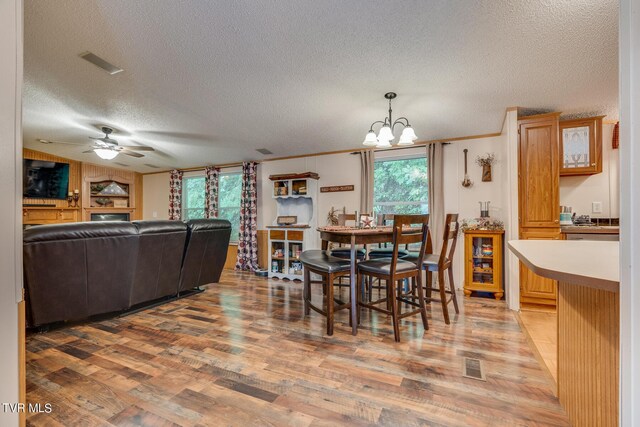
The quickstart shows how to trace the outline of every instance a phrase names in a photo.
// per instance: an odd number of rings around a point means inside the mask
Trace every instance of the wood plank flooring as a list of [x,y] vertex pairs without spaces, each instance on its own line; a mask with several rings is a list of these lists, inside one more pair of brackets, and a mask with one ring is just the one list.
[[[128,316],[34,335],[27,337],[27,398],[30,403],[52,403],[53,412],[27,415],[28,426],[241,426],[252,425],[293,426],[380,425],[399,426],[565,426],[569,423],[515,318],[502,301],[465,297],[461,314],[452,318],[452,325],[445,325],[437,303],[429,310],[430,330],[424,333],[419,316],[402,320],[400,344],[394,342],[392,326],[386,316],[364,311],[358,337],[350,334],[347,311],[337,312],[334,336],[326,337],[323,317],[317,314],[302,316],[302,286],[298,283],[269,280],[225,271],[220,284],[206,286],[206,292]],[[487,382],[462,377],[462,361],[465,356],[483,359]]]
[[524,327],[528,333],[540,356],[554,380],[557,384],[558,362],[557,344],[558,338],[557,315],[555,307],[540,310],[522,309],[519,315]]

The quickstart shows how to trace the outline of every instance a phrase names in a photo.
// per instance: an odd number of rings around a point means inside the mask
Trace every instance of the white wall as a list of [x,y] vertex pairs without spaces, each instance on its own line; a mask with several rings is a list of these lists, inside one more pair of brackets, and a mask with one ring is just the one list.
[[[0,402],[9,403],[17,403],[19,398],[18,367],[18,308],[17,301],[21,299],[22,275],[22,262],[21,203],[21,170],[22,144],[21,120],[22,70],[22,0],[2,0],[0,4],[0,79],[0,191],[5,202],[0,205],[0,287],[0,340],[2,347],[0,354]],[[18,425],[18,415],[2,411],[0,406],[0,425],[5,426]]]
[[[568,176],[560,177],[560,205],[571,206],[578,215],[584,214],[596,218],[619,218],[619,150],[612,149],[612,138],[614,125],[606,123],[603,127],[603,168],[602,173],[588,176]],[[592,213],[592,202],[602,202],[602,213]]]
[[621,356],[620,365],[621,426],[640,426],[640,286],[640,250],[637,245],[640,240],[640,198],[637,193],[640,186],[640,176],[637,171],[640,164],[640,0],[621,0],[619,17],[620,83],[620,215],[621,222],[620,239],[620,331]]
[[169,185],[170,175],[168,172],[155,174],[143,175],[143,220],[161,219],[165,220],[169,219]]
[[341,209],[345,206],[348,213],[359,209],[360,199],[360,156],[347,153],[335,154],[266,162],[260,164],[258,169],[259,175],[258,190],[258,228],[262,229],[267,225],[271,225],[276,217],[276,203],[272,196],[272,185],[268,177],[274,174],[306,172],[315,172],[319,174],[318,186],[355,185],[355,190],[348,192],[318,193],[318,225],[326,225],[326,218],[331,208]]
[[[458,213],[460,220],[480,217],[480,201],[490,201],[490,217],[505,221],[507,211],[504,198],[505,190],[505,176],[507,168],[506,153],[506,138],[503,134],[496,137],[484,138],[456,141],[444,146],[444,181],[445,213]],[[462,288],[464,283],[464,239],[462,234],[458,239],[454,264],[454,275],[457,288]],[[496,160],[492,168],[492,182],[482,182],[482,168],[475,163],[477,156],[484,156],[488,153],[494,153]],[[464,175],[464,149],[468,149],[468,173],[473,185],[467,188],[461,185]]]

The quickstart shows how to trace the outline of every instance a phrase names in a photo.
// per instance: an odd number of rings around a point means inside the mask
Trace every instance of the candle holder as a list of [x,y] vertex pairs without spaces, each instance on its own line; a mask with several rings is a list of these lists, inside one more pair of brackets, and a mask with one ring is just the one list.
[[74,193],[73,197],[74,205],[75,208],[79,207],[78,203],[79,199],[80,198],[79,193]]
[[71,195],[67,197],[68,206],[69,208],[72,207],[73,201],[73,195],[72,197]]

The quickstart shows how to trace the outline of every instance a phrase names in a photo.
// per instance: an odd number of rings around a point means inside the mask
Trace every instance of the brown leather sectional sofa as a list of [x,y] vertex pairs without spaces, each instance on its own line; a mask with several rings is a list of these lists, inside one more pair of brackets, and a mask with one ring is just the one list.
[[218,282],[226,259],[232,224],[225,220],[207,219],[184,222],[175,221],[91,222],[32,227],[24,232],[24,271],[28,319],[28,326],[34,327],[56,322],[83,320],[95,315],[120,312],[149,303],[172,297],[205,284]]

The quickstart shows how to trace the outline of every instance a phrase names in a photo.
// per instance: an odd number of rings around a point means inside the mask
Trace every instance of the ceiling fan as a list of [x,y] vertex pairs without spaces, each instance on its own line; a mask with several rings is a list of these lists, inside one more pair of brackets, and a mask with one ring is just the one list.
[[[107,160],[112,160],[120,153],[137,158],[144,157],[144,154],[138,153],[138,151],[144,151],[151,152],[156,150],[152,147],[139,145],[135,146],[120,146],[116,140],[109,137],[109,136],[113,131],[113,129],[106,126],[100,127],[105,137],[89,137],[96,141],[94,146],[91,147],[91,150],[85,151],[82,153],[95,153],[101,158]],[[38,139],[38,141],[44,144],[84,145],[84,143],[68,142],[57,141],[42,139]]]
[[92,149],[84,152],[87,153],[95,152],[100,158],[107,160],[114,159],[119,153],[138,158],[144,157],[144,155],[136,151],[155,151],[154,148],[146,146],[120,146],[117,141],[109,136],[113,131],[111,128],[104,126],[100,129],[104,132],[105,136],[100,138],[96,137],[89,137],[96,141]]

